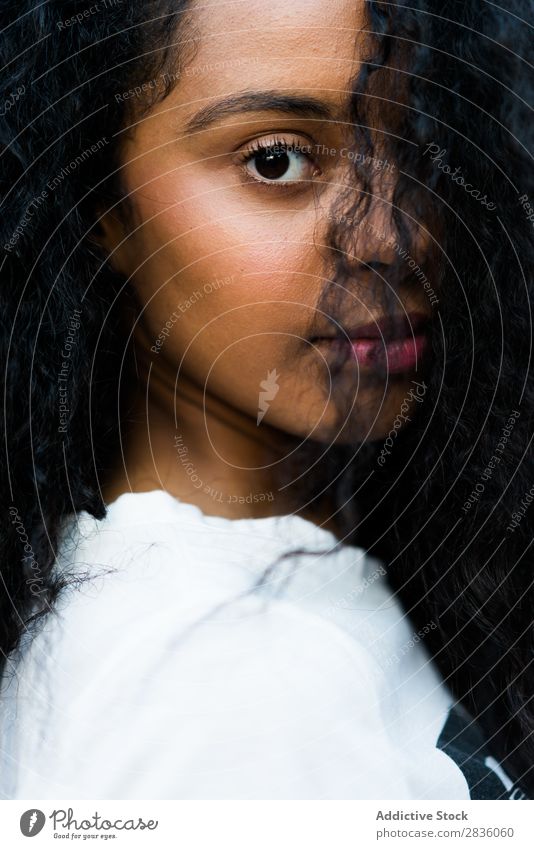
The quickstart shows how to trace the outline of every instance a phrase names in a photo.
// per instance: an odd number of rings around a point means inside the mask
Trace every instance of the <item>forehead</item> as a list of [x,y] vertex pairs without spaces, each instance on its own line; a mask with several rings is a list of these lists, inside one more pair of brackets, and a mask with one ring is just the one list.
[[280,88],[321,91],[332,100],[340,102],[352,75],[357,69],[356,34],[364,25],[364,0],[253,0],[212,0],[206,3],[196,2],[190,7],[195,47],[194,58],[188,62],[178,87],[184,100],[196,101],[249,88]]

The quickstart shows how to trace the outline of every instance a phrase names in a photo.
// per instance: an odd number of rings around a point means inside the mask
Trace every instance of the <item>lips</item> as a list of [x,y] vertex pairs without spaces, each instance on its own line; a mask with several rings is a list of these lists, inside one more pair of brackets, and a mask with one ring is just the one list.
[[428,348],[428,337],[426,332],[427,316],[422,313],[414,312],[391,317],[386,316],[364,325],[342,328],[336,336],[315,337],[313,341],[326,343],[335,347],[342,345],[357,362],[359,369],[375,369],[392,374],[415,370]]
[[380,339],[361,339],[351,340],[351,348],[359,366],[363,368],[371,368],[376,367],[393,374],[415,370],[428,347],[428,340],[426,334],[419,333],[409,337],[393,339],[385,343]]
[[377,320],[364,325],[360,325],[350,328],[344,329],[344,333],[350,340],[363,339],[378,339],[382,341],[386,344],[393,340],[412,337],[424,328],[428,321],[428,317],[424,313],[414,312],[413,313],[383,317]]

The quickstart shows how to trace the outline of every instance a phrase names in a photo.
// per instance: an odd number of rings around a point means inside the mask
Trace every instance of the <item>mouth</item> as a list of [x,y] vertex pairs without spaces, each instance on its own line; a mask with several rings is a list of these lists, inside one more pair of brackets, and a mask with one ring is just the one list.
[[356,361],[359,368],[395,374],[415,371],[429,349],[429,339],[427,330],[428,316],[418,311],[389,318],[385,316],[367,324],[344,328],[339,325],[337,333],[330,336],[315,336],[310,340],[313,345],[328,348]]

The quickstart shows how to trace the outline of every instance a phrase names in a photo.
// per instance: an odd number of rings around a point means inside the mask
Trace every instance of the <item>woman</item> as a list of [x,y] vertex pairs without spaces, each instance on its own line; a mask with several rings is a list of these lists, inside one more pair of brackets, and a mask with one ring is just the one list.
[[434,2],[386,3],[315,0],[197,4],[189,2],[28,3],[1,2],[4,120],[2,126],[4,436],[2,482],[2,797],[8,798],[527,798],[533,787],[531,518],[528,512],[530,423],[534,404],[530,363],[531,172],[526,168],[531,130],[526,118],[528,24],[520,1],[505,12],[493,6]]

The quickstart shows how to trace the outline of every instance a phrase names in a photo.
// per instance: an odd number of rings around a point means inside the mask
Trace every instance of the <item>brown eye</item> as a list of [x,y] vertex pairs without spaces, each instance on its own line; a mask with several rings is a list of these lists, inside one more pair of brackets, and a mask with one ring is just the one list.
[[255,150],[250,151],[245,162],[245,169],[248,174],[260,182],[278,182],[285,183],[311,179],[318,169],[308,154],[293,145],[278,144],[274,145],[259,145]]
[[290,159],[286,151],[276,151],[269,148],[265,148],[254,156],[254,163],[258,174],[266,179],[275,180],[284,176],[290,168]]

